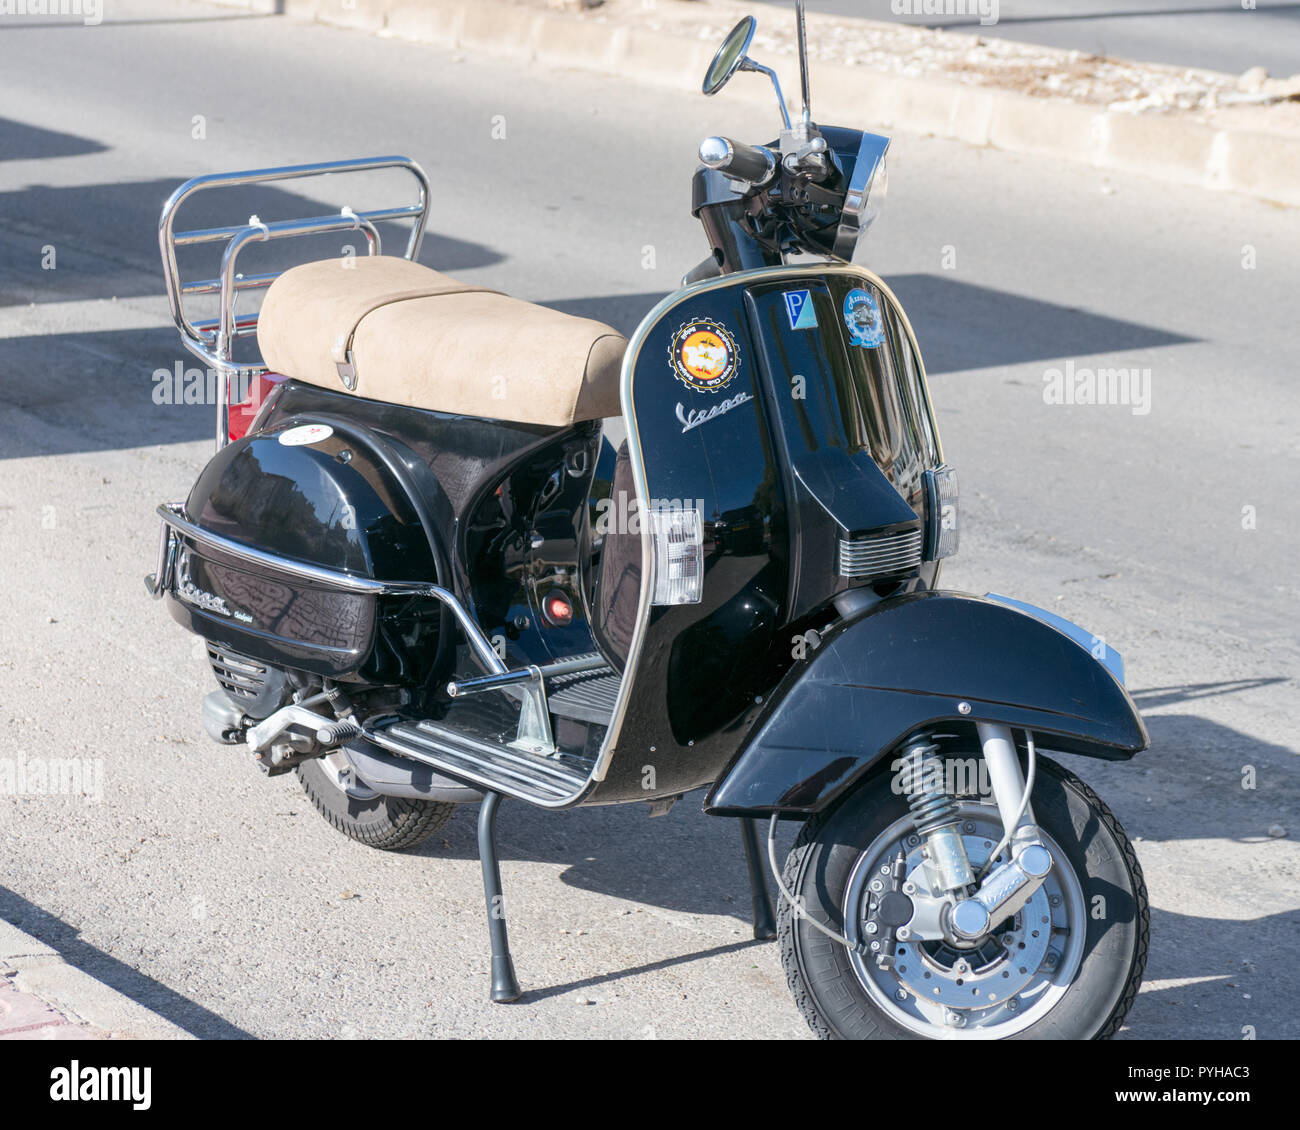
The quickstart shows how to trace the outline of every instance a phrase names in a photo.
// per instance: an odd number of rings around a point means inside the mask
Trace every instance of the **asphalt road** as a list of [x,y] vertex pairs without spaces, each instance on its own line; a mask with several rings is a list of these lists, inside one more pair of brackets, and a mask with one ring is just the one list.
[[[0,915],[61,948],[70,960],[200,1036],[795,1037],[805,1035],[773,947],[751,944],[743,860],[734,826],[701,816],[693,797],[653,822],[637,807],[549,814],[507,802],[500,821],[515,954],[527,997],[515,1007],[491,1007],[472,811],[413,855],[383,855],[340,838],[312,810],[291,776],[265,781],[241,753],[203,736],[197,707],[212,685],[199,647],[146,598],[140,578],[153,567],[156,502],[182,498],[210,451],[211,407],[154,403],[152,374],[183,359],[161,297],[155,222],[164,195],[197,172],[406,151],[431,171],[437,203],[424,261],[524,297],[631,326],[706,249],[687,208],[695,145],[711,131],[758,139],[773,132],[767,109],[535,67],[521,69],[317,26],[160,5],[115,8],[116,26],[0,26],[0,713],[7,732],[0,759],[84,758],[103,767],[102,799],[0,795]],[[1137,839],[1152,898],[1151,963],[1125,1039],[1298,1037],[1300,820],[1296,779],[1298,478],[1295,293],[1300,285],[1300,236],[1293,213],[1249,200],[900,134],[895,143],[890,201],[868,256],[908,305],[925,353],[948,458],[961,472],[966,532],[945,583],[971,592],[1000,591],[1052,608],[1101,634],[1122,652],[1154,746],[1127,766],[1070,759]],[[1150,369],[1150,406],[1045,404],[1045,373],[1069,365]],[[267,218],[360,203],[330,187],[238,204]]]
[[[808,0],[807,10],[944,29],[967,34],[991,36],[1135,60],[1212,69],[1237,74],[1261,64],[1274,76],[1288,76],[1300,70],[1295,46],[1300,40],[1300,4],[1283,0],[1260,0],[1250,9],[1237,0]],[[764,5],[794,9],[789,0],[760,0]],[[991,14],[996,16],[991,24],[981,22]]]

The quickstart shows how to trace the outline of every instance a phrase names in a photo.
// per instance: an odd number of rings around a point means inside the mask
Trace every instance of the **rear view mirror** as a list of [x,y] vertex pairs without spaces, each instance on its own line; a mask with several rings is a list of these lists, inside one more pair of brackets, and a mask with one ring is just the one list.
[[726,38],[714,58],[706,74],[702,89],[705,95],[715,95],[733,76],[744,61],[758,25],[754,17],[748,16],[740,21]]

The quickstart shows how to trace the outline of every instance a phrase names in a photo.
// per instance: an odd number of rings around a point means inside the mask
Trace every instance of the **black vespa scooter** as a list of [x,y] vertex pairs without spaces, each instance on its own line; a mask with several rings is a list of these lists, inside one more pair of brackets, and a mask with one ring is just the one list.
[[[777,142],[755,147],[715,136],[702,143],[693,204],[713,253],[624,340],[614,330],[461,283],[417,264],[429,185],[412,161],[387,158],[202,177],[182,185],[165,205],[159,233],[173,312],[187,346],[232,385],[253,382],[248,401],[221,399],[217,451],[182,504],[163,506],[158,566],[147,585],[181,625],[203,637],[220,688],[204,700],[203,723],[217,740],[245,745],[267,775],[295,771],[318,809],[345,835],[385,850],[411,847],[437,831],[459,803],[476,802],[492,953],[492,1000],[520,996],[507,944],[493,826],[503,796],[546,808],[641,802],[660,813],[688,791],[706,788],[705,812],[739,818],[753,888],[756,937],[776,936],[795,1000],[818,1036],[1100,1038],[1116,1032],[1136,996],[1147,954],[1147,892],[1130,841],[1099,797],[1037,748],[1125,760],[1148,745],[1115,652],[1074,625],[1018,601],[939,590],[940,563],[957,549],[958,482],[941,453],[919,351],[905,313],[882,279],[850,262],[883,194],[887,137],[812,123],[799,4],[804,114],[792,123],[774,73],[747,58],[755,21],[742,20],[720,49],[703,86],[712,95],[740,69],[771,76],[785,122]],[[416,202],[379,210],[176,232],[177,209],[198,191],[378,168],[406,169],[419,183]],[[363,233],[372,254],[303,264],[278,274],[239,274],[237,257],[252,244],[343,230]],[[224,246],[218,277],[182,282],[177,248]],[[411,222],[404,257],[382,256],[378,224]],[[804,822],[781,872],[772,846],[779,819]],[[269,287],[259,314],[236,314],[237,295]],[[190,298],[217,295],[219,316],[193,319]],[[778,927],[768,896],[765,861],[781,892]],[[236,361],[236,345],[256,338],[260,362]],[[768,821],[766,862],[756,832]]]

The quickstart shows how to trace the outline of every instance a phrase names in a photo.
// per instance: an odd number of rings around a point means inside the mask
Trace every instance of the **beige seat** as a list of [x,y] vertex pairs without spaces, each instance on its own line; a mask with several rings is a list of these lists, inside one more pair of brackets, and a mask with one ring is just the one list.
[[405,259],[381,256],[313,262],[286,270],[269,288],[258,319],[258,342],[268,369],[309,383],[371,399],[439,411],[559,427],[620,414],[619,373],[627,342],[618,332],[598,321],[574,317],[462,282]]

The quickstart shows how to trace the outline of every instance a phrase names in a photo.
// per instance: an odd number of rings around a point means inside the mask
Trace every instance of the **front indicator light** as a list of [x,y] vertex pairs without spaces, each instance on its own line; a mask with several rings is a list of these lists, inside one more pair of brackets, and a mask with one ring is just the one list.
[[704,566],[703,553],[703,522],[698,509],[655,509],[647,512],[654,554],[654,583],[652,601],[653,605],[676,605],[698,603],[702,598]]
[[925,473],[929,511],[929,535],[926,558],[937,561],[957,553],[959,541],[959,493],[957,473],[953,467],[942,465]]

